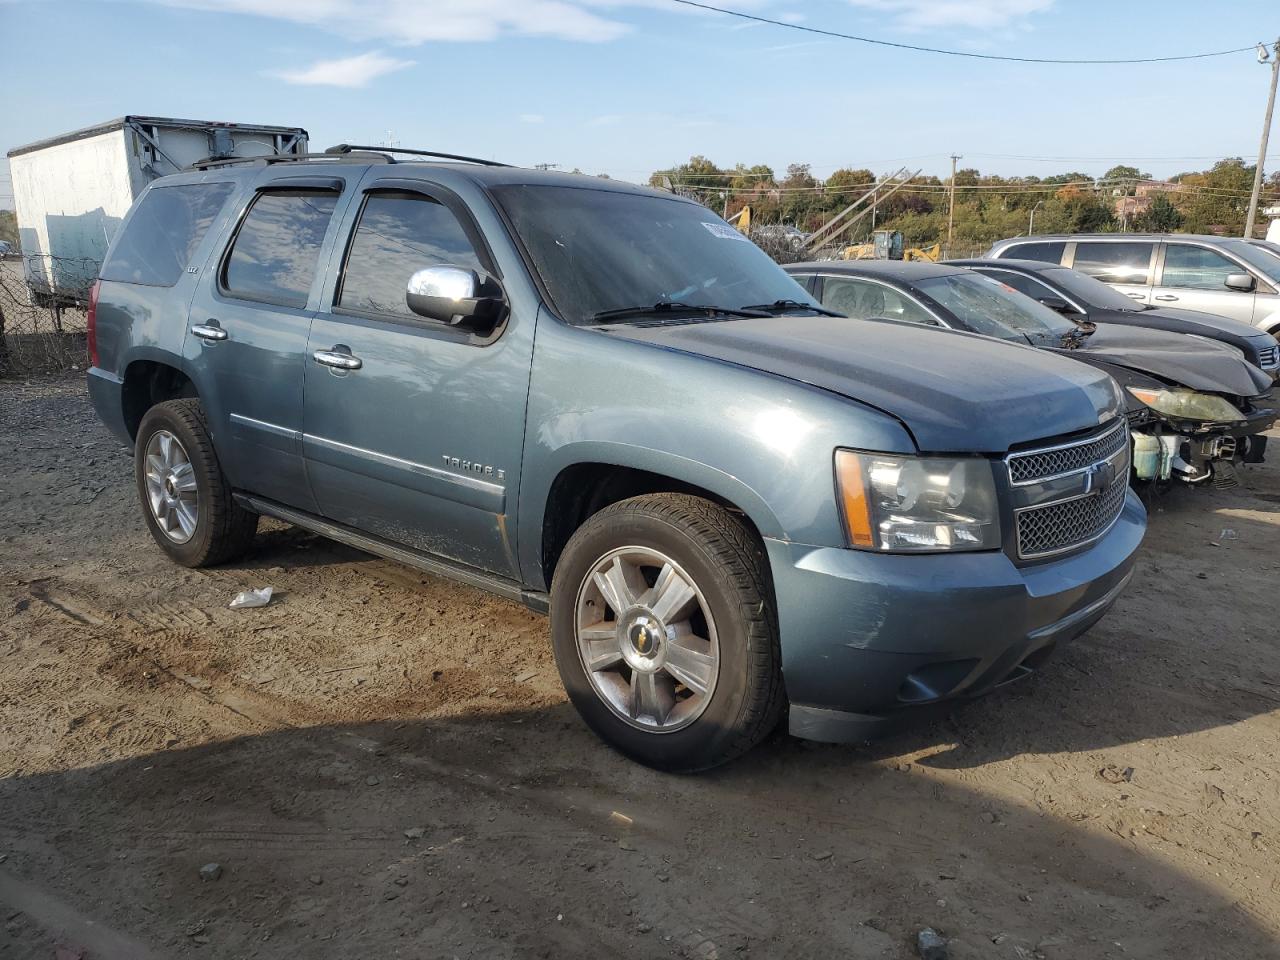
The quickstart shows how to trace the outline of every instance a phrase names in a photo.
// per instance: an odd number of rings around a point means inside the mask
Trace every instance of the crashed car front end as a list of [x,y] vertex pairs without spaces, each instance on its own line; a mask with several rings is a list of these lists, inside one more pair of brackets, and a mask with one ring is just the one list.
[[1134,478],[1144,481],[1179,481],[1194,485],[1210,481],[1217,485],[1234,485],[1236,464],[1264,461],[1267,439],[1263,434],[1275,424],[1278,415],[1269,393],[1247,398],[1199,391],[1154,382],[1123,384],[1129,397],[1127,413],[1132,437],[1132,458]]

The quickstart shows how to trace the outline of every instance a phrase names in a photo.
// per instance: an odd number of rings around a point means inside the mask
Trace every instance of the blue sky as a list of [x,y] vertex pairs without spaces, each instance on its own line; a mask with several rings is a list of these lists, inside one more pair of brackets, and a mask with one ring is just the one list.
[[[720,164],[809,162],[820,177],[843,165],[889,171],[904,163],[945,175],[953,151],[984,172],[1047,174],[1072,169],[1098,173],[1129,157],[1158,176],[1208,165],[1201,157],[1255,156],[1268,75],[1251,53],[1168,65],[1072,66],[1010,64],[929,55],[819,37],[696,11],[657,0],[0,0],[5,110],[0,111],[0,150],[128,113],[299,125],[310,130],[314,150],[339,141],[381,142],[391,134],[400,145],[489,156],[520,164],[549,162],[634,180],[700,152]],[[1137,57],[1240,47],[1280,35],[1280,9],[1273,0],[1231,3],[1063,0],[721,0],[722,5],[803,24],[916,44],[1035,57]],[[0,205],[11,206],[9,182],[0,179]],[[1280,158],[1280,133],[1269,151]]]

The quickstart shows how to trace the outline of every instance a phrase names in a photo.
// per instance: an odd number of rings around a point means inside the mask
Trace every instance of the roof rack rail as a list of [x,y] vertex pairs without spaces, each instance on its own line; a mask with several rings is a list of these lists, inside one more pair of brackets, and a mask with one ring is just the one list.
[[316,153],[298,154],[277,154],[248,157],[211,157],[191,163],[184,169],[189,171],[204,170],[237,165],[251,165],[255,164],[265,166],[279,163],[302,162],[370,162],[395,163],[394,158],[385,153],[360,149],[342,154]]
[[[349,155],[359,152],[372,152],[385,154],[400,154],[466,162],[480,165],[498,167],[508,167],[512,165],[496,161],[456,154],[412,149],[365,146],[342,143],[329,147],[323,152],[327,155]],[[393,158],[389,158],[390,162],[396,162]]]

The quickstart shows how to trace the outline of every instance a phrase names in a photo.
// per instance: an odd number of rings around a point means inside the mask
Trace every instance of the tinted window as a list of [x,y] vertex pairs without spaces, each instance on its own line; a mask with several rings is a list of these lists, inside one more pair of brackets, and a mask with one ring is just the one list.
[[125,229],[118,238],[101,272],[102,279],[157,286],[173,286],[189,265],[193,253],[232,192],[233,184],[225,183],[197,183],[153,188],[143,197]]
[[1060,263],[1065,247],[1065,242],[1031,242],[1015,244],[999,253],[1001,257],[1009,258],[1034,260],[1052,263]]
[[1095,278],[1072,269],[1060,268],[1046,272],[1046,277],[1080,301],[1087,307],[1095,307],[1103,309],[1130,312],[1141,311],[1143,307],[1113,288]]
[[349,250],[338,304],[346,309],[394,314],[419,319],[406,305],[406,285],[413,273],[428,266],[448,264],[484,272],[472,244],[454,214],[440,202],[418,195],[373,194],[367,200]]
[[981,268],[976,271],[1008,286],[1018,292],[1036,299],[1047,297],[1057,297],[1061,300],[1061,295],[1044,284],[1029,276],[1008,271]]
[[899,321],[937,325],[937,321],[918,304],[899,292],[882,284],[854,278],[836,277],[825,277],[823,283],[822,304],[832,310],[855,319],[885,318]]
[[1149,266],[1153,243],[1081,241],[1077,243],[1073,268],[1107,282],[1144,284],[1149,282]]
[[338,195],[331,191],[266,191],[258,195],[238,232],[225,268],[224,287],[234,296],[297,307],[305,307],[316,270],[319,253]]
[[812,298],[759,248],[706,207],[679,199],[588,188],[523,185],[498,187],[493,191],[506,211],[563,318],[572,323],[590,323],[598,312],[621,308],[647,307],[665,299],[700,306],[739,307],[792,299],[811,304]]
[[1162,280],[1162,286],[1210,290],[1225,290],[1225,281],[1228,275],[1245,272],[1243,268],[1213,250],[1185,244],[1171,243],[1167,245]]

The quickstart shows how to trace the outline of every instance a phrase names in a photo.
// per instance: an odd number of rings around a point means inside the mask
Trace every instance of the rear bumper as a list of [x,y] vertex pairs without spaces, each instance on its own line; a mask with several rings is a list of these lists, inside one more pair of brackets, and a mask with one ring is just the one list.
[[946,709],[958,701],[980,695],[1037,670],[1057,645],[1085,632],[1104,615],[1126,586],[1146,526],[1145,510],[1131,490],[1119,519],[1104,537],[1076,555],[1019,568],[1004,553],[904,556],[767,541],[777,596],[784,677],[791,706],[790,732],[804,738],[840,742],[868,739]]
[[110,431],[126,445],[132,447],[133,441],[125,422],[123,410],[123,381],[109,372],[97,367],[90,367],[87,374],[87,387],[89,396],[96,413]]

